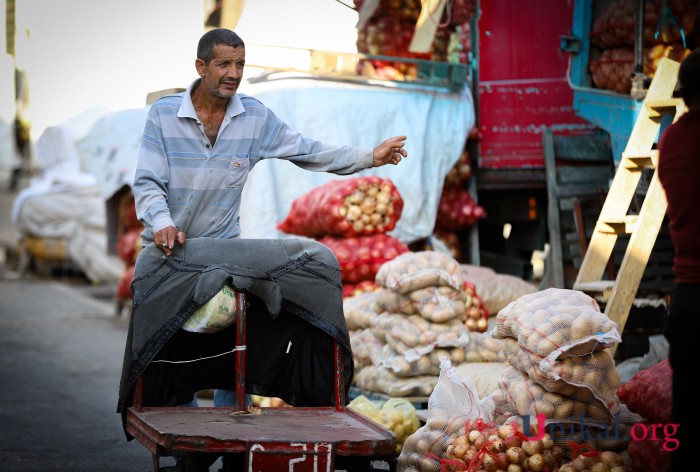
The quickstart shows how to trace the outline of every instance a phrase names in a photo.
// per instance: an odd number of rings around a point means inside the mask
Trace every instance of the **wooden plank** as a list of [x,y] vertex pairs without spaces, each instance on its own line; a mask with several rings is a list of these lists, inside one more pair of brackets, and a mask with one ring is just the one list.
[[586,293],[597,300],[598,302],[605,303],[610,299],[612,291],[614,290],[615,281],[599,280],[600,281],[577,283],[573,283],[573,290],[578,290]]
[[654,100],[647,100],[646,104],[649,109],[649,117],[656,119],[660,118],[665,115],[672,114],[676,115],[685,111],[685,105],[682,99],[678,98],[670,98],[672,99]]
[[650,150],[646,152],[628,153],[622,153],[622,159],[620,164],[628,168],[632,169],[639,168],[637,169],[646,168],[656,168],[658,164],[658,150]]
[[609,318],[617,323],[619,332],[623,330],[633,301],[660,228],[667,206],[665,193],[655,174],[650,183],[638,220],[643,223],[638,225],[636,231],[631,235],[629,244],[618,273],[618,280],[612,292],[605,311]]
[[638,225],[639,217],[636,215],[628,215],[622,218],[613,220],[599,221],[597,229],[601,231],[610,232],[618,234],[632,234]]

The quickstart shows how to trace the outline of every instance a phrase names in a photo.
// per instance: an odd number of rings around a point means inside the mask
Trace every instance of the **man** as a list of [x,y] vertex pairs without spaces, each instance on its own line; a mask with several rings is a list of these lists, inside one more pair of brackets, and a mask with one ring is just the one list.
[[241,233],[238,218],[243,187],[251,168],[262,159],[277,158],[286,159],[305,169],[338,174],[350,174],[366,168],[398,163],[408,154],[404,148],[405,136],[398,136],[386,140],[372,150],[345,146],[331,146],[302,136],[277,118],[273,112],[254,98],[237,93],[245,63],[245,45],[237,34],[227,29],[214,29],[204,34],[199,41],[195,66],[200,77],[184,93],[163,97],[154,103],[148,116],[133,187],[138,217],[144,223],[143,244],[154,242],[169,256],[175,244],[183,245],[188,237],[236,238]]
[[685,470],[693,461],[695,440],[700,436],[696,431],[699,418],[693,380],[697,369],[695,359],[697,353],[694,347],[697,343],[697,335],[700,331],[700,214],[697,205],[700,200],[700,49],[696,49],[682,61],[678,77],[680,93],[689,110],[662,133],[658,146],[659,153],[658,176],[666,194],[668,205],[669,230],[675,249],[673,271],[675,280],[671,296],[668,322],[664,333],[670,344],[669,361],[673,371],[672,384],[672,411],[673,423],[680,424],[678,434],[679,448],[672,452],[670,471]]
[[[199,41],[195,66],[200,77],[183,93],[162,97],[152,105],[146,123],[133,188],[137,214],[144,227],[142,235],[144,247],[154,243],[166,256],[181,255],[187,238],[196,253],[200,242],[207,239],[226,240],[238,239],[240,234],[239,215],[242,191],[250,171],[262,159],[285,159],[304,169],[346,175],[368,168],[398,163],[408,154],[404,148],[405,136],[390,137],[373,149],[330,145],[304,137],[276,117],[274,112],[252,97],[237,93],[245,65],[245,46],[238,34],[226,29],[214,29],[204,34]],[[182,342],[182,333],[173,335],[171,341],[164,345],[165,338],[158,333],[173,329],[171,324],[160,327],[149,326],[149,331],[134,329],[142,337],[149,337],[158,348],[148,349],[152,359],[157,349],[164,357],[176,355],[182,346],[193,347],[194,338]],[[132,345],[131,336],[127,342],[127,350],[118,411],[123,412],[126,393],[133,382],[133,373],[144,367],[134,367],[131,357]],[[229,406],[233,404],[233,391],[215,389],[214,406]],[[204,460],[204,465],[185,464],[186,470],[205,470],[210,460]],[[179,393],[178,405],[196,405],[196,398],[189,402]],[[135,305],[132,325],[142,318]],[[162,285],[159,289],[162,297],[173,299]],[[324,257],[309,247],[309,253],[318,258]],[[244,253],[236,259],[246,261]],[[195,462],[203,458],[188,457]],[[253,355],[253,362],[261,357]]]

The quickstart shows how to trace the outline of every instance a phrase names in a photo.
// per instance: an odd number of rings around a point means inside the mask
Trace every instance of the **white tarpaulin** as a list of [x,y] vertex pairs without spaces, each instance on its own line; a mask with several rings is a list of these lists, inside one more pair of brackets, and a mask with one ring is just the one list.
[[87,174],[80,174],[61,181],[42,179],[34,180],[31,185],[20,192],[13,203],[12,218],[15,227],[19,234],[42,238],[57,239],[64,241],[69,258],[92,282],[117,282],[124,271],[124,264],[119,258],[108,255],[105,228],[105,206],[94,177]]
[[13,202],[12,215],[13,224],[20,235],[62,240],[65,244],[68,257],[92,282],[117,282],[124,270],[124,262],[108,253],[106,229],[105,203],[95,176],[81,171],[79,157],[75,147],[76,121],[46,128],[36,143],[36,160],[42,174],[30,180],[28,186],[19,193]]
[[[365,170],[360,175],[376,175],[392,180],[405,201],[402,215],[391,235],[408,244],[432,234],[445,176],[457,161],[465,146],[469,131],[475,122],[473,99],[468,89],[453,93],[429,87],[386,85],[370,85],[304,78],[289,78],[246,85],[240,90],[259,99],[289,125],[309,137],[332,144],[346,144],[364,147],[374,147],[387,138],[397,135],[407,135],[406,148],[410,156],[398,165]],[[250,238],[285,237],[284,233],[275,230],[275,224],[285,218],[294,199],[329,180],[348,177],[305,171],[288,162],[271,160],[259,163],[253,170],[244,188],[241,215],[242,236]]]
[[[309,137],[332,144],[344,144],[362,147],[374,147],[385,139],[397,135],[407,135],[406,148],[410,156],[398,165],[366,170],[356,175],[376,175],[393,180],[404,200],[403,214],[392,234],[403,242],[409,243],[432,234],[444,179],[463,151],[469,130],[475,123],[473,100],[468,89],[452,92],[428,87],[387,85],[370,85],[303,78],[286,78],[282,80],[271,80],[243,83],[240,91],[259,99],[289,125]],[[271,160],[258,163],[251,173],[244,188],[241,215],[242,238],[280,238],[291,236],[276,230],[276,224],[285,218],[295,198],[330,180],[354,177],[306,171],[286,161]],[[102,118],[77,145],[84,169],[97,177],[103,197],[107,199],[125,184],[131,185],[138,157],[138,150],[148,108],[113,113]]]
[[119,111],[106,115],[96,122],[83,138],[76,143],[76,148],[81,160],[83,169],[97,178],[102,196],[106,201],[125,185],[131,187],[135,173],[139,152],[141,140],[149,108],[142,108]]

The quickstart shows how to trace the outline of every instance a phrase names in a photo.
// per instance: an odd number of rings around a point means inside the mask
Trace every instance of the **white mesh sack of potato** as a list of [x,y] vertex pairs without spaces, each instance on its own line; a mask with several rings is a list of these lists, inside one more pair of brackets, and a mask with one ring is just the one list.
[[435,356],[439,358],[439,354],[433,354],[437,351],[451,353],[447,357],[451,360],[453,359],[457,362],[464,362],[466,359],[466,347],[436,347],[433,344],[424,346],[412,347],[389,335],[385,341],[387,346],[394,353],[403,357],[411,364],[416,362],[426,356],[430,356],[431,362],[439,364],[439,360],[435,360]]
[[438,376],[417,376],[409,378],[400,378],[390,372],[387,368],[374,365],[370,365],[363,368],[357,373],[354,379],[356,386],[362,390],[372,392],[385,394],[394,397],[423,396],[429,396],[437,383]]
[[378,314],[376,310],[378,295],[374,292],[365,292],[354,296],[343,299],[343,306],[344,316],[349,330],[353,330],[367,328],[371,326],[373,320]]
[[572,355],[580,355],[607,348],[622,341],[616,323],[609,319],[600,309],[596,301],[582,292],[568,289],[550,288],[545,290],[523,296],[500,311],[496,318],[496,326],[490,331],[496,339],[515,338],[522,349],[542,358],[540,366],[543,370],[556,361]]
[[402,294],[383,288],[377,292],[377,304],[376,311],[381,312],[400,313],[408,315],[419,315],[430,321],[441,323],[453,319],[465,320],[467,313],[465,302],[465,294],[463,290],[457,290],[448,286],[431,286]]
[[504,340],[494,338],[490,333],[469,332],[470,341],[465,348],[465,361],[477,363],[480,362],[505,362],[505,357],[503,352]]
[[379,363],[383,356],[383,350],[386,344],[376,337],[371,329],[367,328],[359,330],[354,330],[349,332],[351,346],[356,367],[363,367],[367,365],[373,365]]
[[380,268],[375,278],[375,282],[382,286],[400,294],[404,294],[420,289],[433,286],[449,286],[456,290],[461,290],[464,282],[460,265],[455,259],[447,254],[436,251],[419,251],[401,254],[394,259],[383,264]]
[[433,286],[411,291],[406,294],[415,308],[419,315],[428,320],[437,323],[443,323],[455,319],[464,322],[467,316],[465,293],[462,289],[457,290],[449,286]]
[[434,323],[426,320],[418,315],[407,316],[390,313],[381,313],[373,320],[372,329],[380,339],[385,339],[389,344],[391,339],[402,342],[411,348],[421,350],[423,354],[436,347],[465,347],[469,341],[469,334],[464,324],[457,320],[452,320],[445,323]]
[[[417,352],[415,348],[407,345],[399,340],[390,336],[391,337],[385,338],[386,345],[390,347],[393,351],[401,355],[405,355],[407,353],[414,358],[421,355]],[[411,353],[415,353],[415,355],[409,354]],[[425,349],[426,352],[430,349]]]
[[546,418],[556,420],[560,422],[577,422],[582,420],[592,424],[609,424],[613,418],[611,412],[597,399],[593,397],[588,401],[582,401],[557,393],[547,391],[540,385],[531,380],[527,374],[511,366],[503,374],[499,382],[499,388],[511,406],[512,412],[518,415],[533,415],[544,414]]
[[385,312],[410,315],[418,315],[419,313],[407,295],[403,295],[382,287],[377,292],[377,300],[376,311],[379,313]]
[[503,352],[508,363],[519,370],[528,374],[531,379],[549,391],[572,397],[580,401],[589,401],[593,396],[601,401],[613,415],[620,408],[620,400],[617,393],[620,383],[614,360],[609,350],[602,350],[580,356],[574,356],[546,365],[550,367],[546,371],[539,368],[541,359],[522,350],[514,338],[506,338]]
[[568,419],[564,421],[535,415],[523,415],[516,413],[501,389],[500,388],[490,396],[494,403],[494,420],[497,424],[508,425],[513,425],[522,430],[529,427],[532,435],[537,434],[541,429],[537,419],[541,417],[544,421],[544,429],[554,442],[563,449],[565,459],[571,459],[572,444],[584,445],[598,451],[612,450],[617,451],[626,449],[629,442],[631,426],[644,420],[637,415],[631,414],[623,405],[613,420],[608,422],[600,421],[590,422],[580,417],[574,420]]
[[407,351],[408,355],[398,352],[388,343],[383,350],[383,356],[379,364],[387,368],[396,375],[400,377],[412,377],[418,375],[430,375],[437,376],[440,372],[440,357],[443,356],[450,360],[454,365],[463,363],[465,359],[465,348],[434,348],[429,353],[411,355],[417,351],[411,350]]

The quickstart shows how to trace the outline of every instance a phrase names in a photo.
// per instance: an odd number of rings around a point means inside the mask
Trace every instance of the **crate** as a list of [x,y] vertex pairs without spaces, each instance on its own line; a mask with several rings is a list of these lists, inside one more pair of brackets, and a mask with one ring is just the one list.
[[[270,74],[286,72],[302,73],[321,78],[357,82],[383,82],[413,84],[422,86],[444,88],[455,90],[463,89],[467,86],[469,78],[467,65],[460,63],[442,62],[411,58],[391,56],[288,48],[284,48],[269,46],[258,46],[264,48],[271,48],[275,51],[289,51],[290,56],[297,55],[287,66],[248,63],[248,67],[260,68],[267,71],[266,78]],[[406,76],[404,80],[394,80],[375,76],[371,73],[362,71],[372,67],[364,68],[365,62],[378,61],[389,63],[411,65],[417,70],[416,77]],[[256,82],[254,77],[251,81]]]

